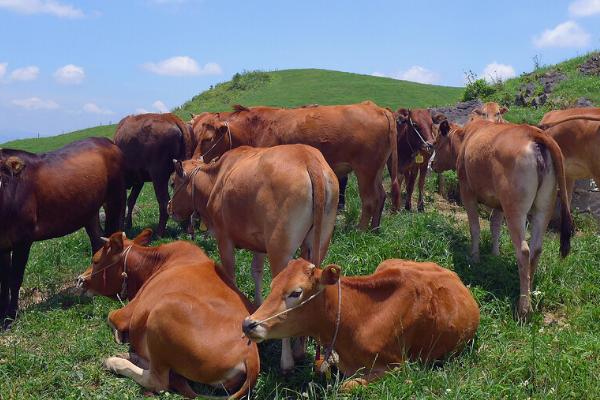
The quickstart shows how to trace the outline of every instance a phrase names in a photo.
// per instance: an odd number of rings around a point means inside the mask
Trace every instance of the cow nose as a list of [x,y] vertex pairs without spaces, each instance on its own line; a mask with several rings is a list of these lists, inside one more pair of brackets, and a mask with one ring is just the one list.
[[253,331],[259,324],[258,322],[251,319],[252,318],[246,317],[248,318],[245,318],[242,324],[242,329],[245,334],[247,334]]
[[76,281],[76,287],[79,288],[83,288],[85,283],[85,277],[83,275],[79,275]]

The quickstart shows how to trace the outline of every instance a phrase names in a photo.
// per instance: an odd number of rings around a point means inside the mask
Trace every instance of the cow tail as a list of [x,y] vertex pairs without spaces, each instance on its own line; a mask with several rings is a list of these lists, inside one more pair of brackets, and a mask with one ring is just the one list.
[[312,185],[313,199],[313,245],[310,254],[311,261],[314,265],[319,266],[321,262],[321,235],[326,204],[326,185],[322,167],[318,162],[316,158],[311,155],[308,163],[307,170]]
[[393,114],[390,121],[390,112],[386,110],[384,112],[388,122],[388,137],[391,150],[391,166],[388,161],[388,169],[390,174],[391,184],[391,189],[392,211],[396,211],[399,209],[400,197],[400,191],[397,174],[398,174],[398,162],[397,139],[397,129]]
[[190,125],[184,122],[176,117],[176,120],[174,121],[182,134],[182,140],[184,149],[183,153],[186,159],[191,159],[195,150],[193,130],[191,129]]
[[535,140],[546,146],[551,155],[556,176],[558,180],[559,192],[561,203],[561,215],[560,238],[560,253],[563,258],[569,254],[571,245],[570,244],[570,240],[574,233],[574,225],[570,209],[570,202],[566,187],[566,181],[563,162],[563,155],[557,143],[551,138],[544,134],[540,134]]

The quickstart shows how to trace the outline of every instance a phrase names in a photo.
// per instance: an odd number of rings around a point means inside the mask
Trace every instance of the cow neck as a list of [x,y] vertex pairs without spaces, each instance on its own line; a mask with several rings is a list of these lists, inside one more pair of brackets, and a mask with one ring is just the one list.
[[[191,185],[191,197],[193,213],[199,213],[205,222],[210,222],[211,220],[210,216],[207,211],[207,204],[214,187],[217,178],[222,166],[223,159],[222,156],[219,160],[201,166],[198,172],[193,175]],[[206,225],[210,226],[210,223]]]
[[456,163],[459,154],[462,147],[463,141],[464,143],[465,133],[464,128],[457,128],[448,133],[448,137],[449,137],[452,156]]
[[413,138],[411,142],[411,137],[407,123],[399,124],[398,135],[398,146],[397,150],[398,154],[398,164],[399,168],[403,168],[410,164],[419,150],[421,146],[421,142],[414,139]]
[[146,247],[135,245],[133,245],[127,259],[127,297],[130,301],[134,297],[142,286],[152,274],[161,268],[165,263],[168,256],[157,250],[157,247]]

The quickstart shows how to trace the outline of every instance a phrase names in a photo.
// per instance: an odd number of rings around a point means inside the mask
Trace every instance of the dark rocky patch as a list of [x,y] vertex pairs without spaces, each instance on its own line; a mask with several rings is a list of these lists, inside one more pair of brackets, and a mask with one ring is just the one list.
[[469,120],[469,116],[474,109],[481,106],[482,102],[478,100],[473,100],[465,102],[460,102],[453,106],[443,107],[429,108],[432,114],[440,113],[444,114],[450,123],[464,124]]
[[585,75],[596,76],[600,76],[600,53],[595,53],[588,58],[585,62],[580,65],[579,69],[580,73]]

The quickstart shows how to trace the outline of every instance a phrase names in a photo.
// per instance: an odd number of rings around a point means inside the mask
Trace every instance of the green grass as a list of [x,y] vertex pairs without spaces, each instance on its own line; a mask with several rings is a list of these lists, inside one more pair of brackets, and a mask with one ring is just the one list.
[[54,136],[29,139],[21,139],[8,142],[1,145],[1,147],[12,148],[28,151],[36,153],[54,150],[74,141],[90,137],[107,137],[112,138],[116,129],[116,125],[102,125],[104,126],[99,126]]
[[[456,357],[441,366],[407,363],[384,378],[345,397],[362,399],[433,398],[473,399],[488,398],[520,398],[593,399],[600,390],[600,308],[597,303],[600,296],[600,239],[593,224],[579,224],[587,227],[573,239],[572,254],[564,261],[558,257],[559,242],[556,234],[548,233],[536,278],[535,312],[531,324],[520,325],[513,317],[513,306],[518,295],[518,277],[513,249],[505,230],[502,236],[500,257],[491,256],[489,232],[484,229],[482,244],[482,262],[475,266],[468,258],[468,231],[463,215],[440,211],[441,207],[432,205],[432,195],[427,195],[427,208],[424,214],[402,212],[392,216],[386,209],[380,234],[358,232],[355,228],[360,211],[355,179],[351,179],[348,195],[348,209],[338,220],[334,237],[326,262],[340,264],[347,275],[371,273],[382,260],[393,257],[420,260],[432,260],[457,272],[470,287],[481,308],[481,324],[475,342]],[[11,330],[0,334],[0,395],[1,399],[115,398],[143,398],[144,391],[131,380],[114,376],[100,368],[103,358],[128,350],[126,345],[116,345],[105,322],[109,310],[119,307],[119,303],[105,298],[84,299],[69,294],[65,289],[90,262],[88,241],[84,233],[80,231],[66,237],[34,244],[21,296],[25,307]],[[301,398],[303,392],[310,398],[338,398],[336,382],[329,386],[312,375],[308,364],[299,366],[292,377],[284,379],[278,375],[279,348],[277,343],[267,343],[261,347],[262,373],[254,392],[254,399]],[[141,213],[135,220],[132,235],[157,221],[157,209],[150,185],[146,185],[140,198]],[[237,257],[237,284],[250,297],[253,287],[250,271],[251,253],[239,250]],[[199,234],[196,241],[214,258],[219,259],[214,240]],[[169,240],[187,237],[175,222],[170,221],[168,226]],[[174,394],[163,394],[157,398],[180,398]]]

